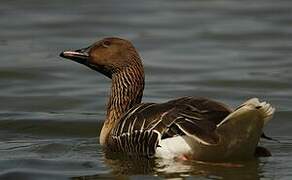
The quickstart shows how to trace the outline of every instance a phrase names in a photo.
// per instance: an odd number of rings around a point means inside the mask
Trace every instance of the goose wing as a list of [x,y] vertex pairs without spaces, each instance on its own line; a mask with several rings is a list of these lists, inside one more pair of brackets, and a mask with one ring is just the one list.
[[149,103],[141,104],[132,108],[121,118],[116,126],[113,130],[110,137],[110,148],[114,151],[120,151],[129,153],[140,154],[148,156],[153,156],[160,140],[163,139],[181,135],[187,135],[205,144],[216,144],[218,141],[218,135],[215,133],[216,125],[222,121],[232,110],[221,103],[204,98],[185,97],[177,99],[161,104]]

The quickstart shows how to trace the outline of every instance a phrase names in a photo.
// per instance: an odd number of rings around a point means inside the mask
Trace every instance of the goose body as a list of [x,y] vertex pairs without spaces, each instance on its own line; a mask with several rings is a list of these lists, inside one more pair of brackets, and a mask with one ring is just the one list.
[[160,104],[148,103],[138,105],[129,110],[125,115],[124,114],[109,135],[108,145],[111,151],[116,152],[125,152],[131,154],[139,154],[152,157],[153,156],[165,158],[173,158],[182,157],[207,161],[218,161],[230,159],[245,159],[253,157],[265,123],[270,119],[274,111],[270,105],[265,102],[261,103],[255,98],[251,99],[234,111],[220,103],[206,98],[184,97]]
[[112,79],[112,86],[107,109],[107,115],[100,136],[100,143],[110,152],[122,152],[131,155],[138,155],[150,157],[173,158],[182,157],[188,159],[193,159],[207,161],[220,161],[236,159],[246,159],[253,158],[259,149],[268,152],[265,148],[258,147],[258,143],[263,132],[263,127],[272,117],[275,109],[269,104],[265,102],[259,102],[258,98],[253,98],[243,103],[234,110],[222,103],[205,98],[197,97],[185,97],[179,98],[163,103],[141,103],[144,86],[144,72],[141,60],[133,45],[129,41],[118,38],[106,38],[95,43],[90,47],[74,51],[65,51],[61,53],[61,57],[71,59],[105,75]]

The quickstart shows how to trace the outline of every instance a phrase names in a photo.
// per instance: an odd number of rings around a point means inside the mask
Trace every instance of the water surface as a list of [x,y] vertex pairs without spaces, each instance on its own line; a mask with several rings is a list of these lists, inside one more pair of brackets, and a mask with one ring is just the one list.
[[[54,0],[43,2],[32,0],[24,1],[15,0],[0,2],[0,159],[0,178],[23,179],[103,179],[110,178],[153,179],[166,178],[231,179],[291,179],[292,157],[291,119],[292,115],[292,62],[291,58],[292,40],[292,2],[288,0],[249,0],[245,1],[235,0],[189,0],[185,1],[169,0],[152,0],[142,1],[126,0],[122,2],[117,0],[85,1]],[[277,110],[275,117],[265,130],[268,134],[282,143],[267,141],[260,142],[274,153],[272,157],[239,163],[235,166],[228,166],[190,162],[133,161],[126,159],[114,159],[105,157],[97,138],[105,116],[105,106],[110,85],[109,79],[84,67],[58,57],[59,52],[66,49],[73,49],[87,46],[97,40],[107,36],[118,36],[131,40],[137,48],[143,59],[146,75],[146,84],[143,101],[162,102],[178,96],[203,96],[220,100],[234,107],[250,97],[258,97],[273,104]]]

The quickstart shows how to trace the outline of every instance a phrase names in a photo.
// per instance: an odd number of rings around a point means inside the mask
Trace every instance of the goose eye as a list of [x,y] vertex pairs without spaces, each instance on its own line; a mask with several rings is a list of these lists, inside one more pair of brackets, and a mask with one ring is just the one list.
[[102,46],[108,48],[109,47],[111,43],[108,41],[104,41],[102,44]]

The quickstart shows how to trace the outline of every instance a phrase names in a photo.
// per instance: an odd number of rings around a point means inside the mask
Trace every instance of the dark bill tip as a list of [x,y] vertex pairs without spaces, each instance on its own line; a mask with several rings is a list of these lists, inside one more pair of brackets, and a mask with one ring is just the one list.
[[64,52],[62,52],[58,55],[61,56],[59,57],[66,58],[64,54]]

